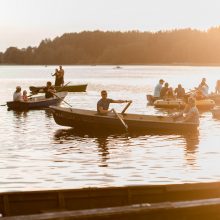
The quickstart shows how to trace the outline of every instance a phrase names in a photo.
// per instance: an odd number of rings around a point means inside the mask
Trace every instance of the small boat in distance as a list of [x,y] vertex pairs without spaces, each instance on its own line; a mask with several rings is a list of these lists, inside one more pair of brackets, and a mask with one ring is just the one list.
[[[87,85],[89,84],[83,84],[81,85],[68,85],[61,87],[63,86],[56,86],[55,89],[60,92],[64,91],[71,92],[85,92],[87,88]],[[44,93],[44,90],[45,86],[38,87],[32,86],[29,87],[29,88],[32,93]]]
[[[51,106],[50,108],[52,111],[54,119],[56,123],[62,126],[74,127],[76,129],[90,131],[94,131],[94,129],[97,131],[124,131],[123,125],[119,119],[114,113],[110,113],[107,115],[101,115],[96,112],[98,111],[87,110],[81,109],[67,108],[55,106]],[[118,113],[119,117],[123,119],[124,123],[127,123],[128,131],[135,132],[139,131],[146,132],[161,132],[182,133],[191,131],[196,130],[199,125],[198,123],[184,122],[177,121],[172,118],[168,116],[158,116],[135,114],[124,114]]]
[[69,92],[59,92],[54,95],[57,95],[51,98],[45,98],[45,96],[39,96],[30,98],[28,101],[11,101],[7,102],[7,105],[8,109],[13,110],[23,110],[38,109],[47,108],[50,106],[52,106],[60,104],[64,98],[65,98],[68,93]]

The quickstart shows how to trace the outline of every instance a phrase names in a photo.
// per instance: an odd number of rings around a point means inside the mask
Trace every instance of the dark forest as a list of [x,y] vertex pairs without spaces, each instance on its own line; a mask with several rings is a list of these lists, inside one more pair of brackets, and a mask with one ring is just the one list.
[[9,47],[4,53],[0,53],[0,64],[7,64],[33,65],[70,64],[75,65],[86,64],[90,65],[103,64],[109,64],[113,65],[126,64],[136,64],[157,65],[161,64],[174,65],[220,65],[220,26],[206,31],[202,31],[190,29],[184,29],[168,31],[150,32],[141,32],[137,31],[121,32],[86,31],[78,33],[66,33],[60,37],[56,37],[54,40],[48,39],[42,40],[38,47],[30,47],[19,49],[15,47]]

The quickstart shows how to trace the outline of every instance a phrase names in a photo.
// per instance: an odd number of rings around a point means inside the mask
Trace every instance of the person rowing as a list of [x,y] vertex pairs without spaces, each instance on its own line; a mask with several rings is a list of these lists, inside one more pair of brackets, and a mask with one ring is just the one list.
[[112,112],[112,108],[110,111],[109,108],[110,103],[125,103],[130,101],[128,100],[115,100],[107,98],[107,92],[106,90],[102,90],[101,93],[101,97],[102,97],[97,103],[97,112],[102,115],[106,115],[107,113]]
[[195,123],[199,124],[200,120],[199,122],[199,114],[198,110],[196,106],[196,101],[193,97],[189,97],[187,100],[186,106],[185,106],[184,110],[176,114],[171,115],[171,117],[175,120],[181,117],[184,118],[181,120],[177,122],[188,122]]
[[53,97],[55,92],[56,92],[55,88],[53,87],[51,82],[49,81],[48,81],[45,88],[44,89],[45,94],[45,98],[52,98]]

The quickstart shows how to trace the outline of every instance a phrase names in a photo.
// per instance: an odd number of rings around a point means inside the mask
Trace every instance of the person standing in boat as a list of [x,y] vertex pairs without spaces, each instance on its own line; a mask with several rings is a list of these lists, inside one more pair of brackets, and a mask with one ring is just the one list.
[[55,76],[55,86],[61,86],[62,84],[63,78],[62,78],[60,73],[56,67],[55,72],[55,73],[51,75],[54,76]]
[[178,87],[174,90],[174,92],[176,95],[178,99],[180,99],[184,98],[185,94],[185,90],[180,83],[179,85],[178,83]]
[[63,70],[62,65],[60,65],[59,68],[60,79],[61,85],[59,86],[63,86],[64,84],[64,68]]
[[155,86],[154,93],[154,98],[159,98],[160,96],[160,94],[164,81],[163,79],[160,79],[158,84]]
[[97,103],[97,112],[100,114],[106,114],[112,111],[113,110],[108,110],[109,108],[110,103],[125,103],[130,101],[126,100],[115,100],[107,98],[107,92],[106,90],[102,90],[101,93],[101,97],[102,97]]
[[45,98],[51,98],[55,95],[53,95],[56,91],[54,87],[53,87],[51,82],[49,81],[48,80],[46,87],[44,89],[45,94]]
[[22,100],[21,87],[19,86],[17,86],[15,91],[13,95],[13,101],[21,101]]

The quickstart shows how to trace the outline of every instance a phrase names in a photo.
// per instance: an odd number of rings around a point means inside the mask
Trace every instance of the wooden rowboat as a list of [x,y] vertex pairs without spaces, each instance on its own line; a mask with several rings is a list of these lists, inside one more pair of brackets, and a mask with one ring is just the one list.
[[212,218],[220,215],[220,182],[212,183],[200,183],[182,184],[134,186],[116,187],[92,188],[53,190],[32,191],[18,192],[6,192],[0,193],[0,214],[6,220],[13,220],[17,219],[21,220],[58,219],[125,219],[164,219],[168,220],[175,219],[203,219],[220,219],[218,218]]
[[[83,84],[81,85],[67,85],[62,87],[58,86],[55,87],[56,91],[62,92],[60,91],[75,92],[85,92],[87,87],[87,84]],[[40,87],[30,86],[29,88],[31,92],[36,93],[44,93],[44,90],[45,86]]]
[[[102,130],[111,131],[120,131],[125,130],[121,122],[118,118],[114,113],[110,113],[107,115],[101,115],[97,113],[97,111],[78,109],[60,107],[56,106],[51,107],[54,119],[57,124],[64,126],[74,127],[75,129],[84,130],[89,130],[104,131]],[[196,130],[199,124],[195,123],[185,122],[181,122],[174,121],[171,117],[165,116],[139,115],[141,114],[118,114],[128,126],[128,131],[141,131],[148,132],[157,131],[164,132],[162,131],[177,132],[186,132]]]
[[[179,99],[169,100],[165,100],[159,99],[161,100],[156,100],[153,105],[157,108],[178,108],[182,109],[184,108],[186,104],[183,100]],[[196,105],[199,110],[211,110],[215,106],[215,102],[213,100],[209,99],[205,99],[203,100],[196,100]]]
[[14,110],[21,110],[38,109],[47,108],[50,106],[57,105],[66,97],[67,93],[68,92],[59,92],[52,98],[47,98],[46,100],[45,96],[40,96],[31,98],[27,101],[11,101],[7,102],[7,105],[9,109]]

